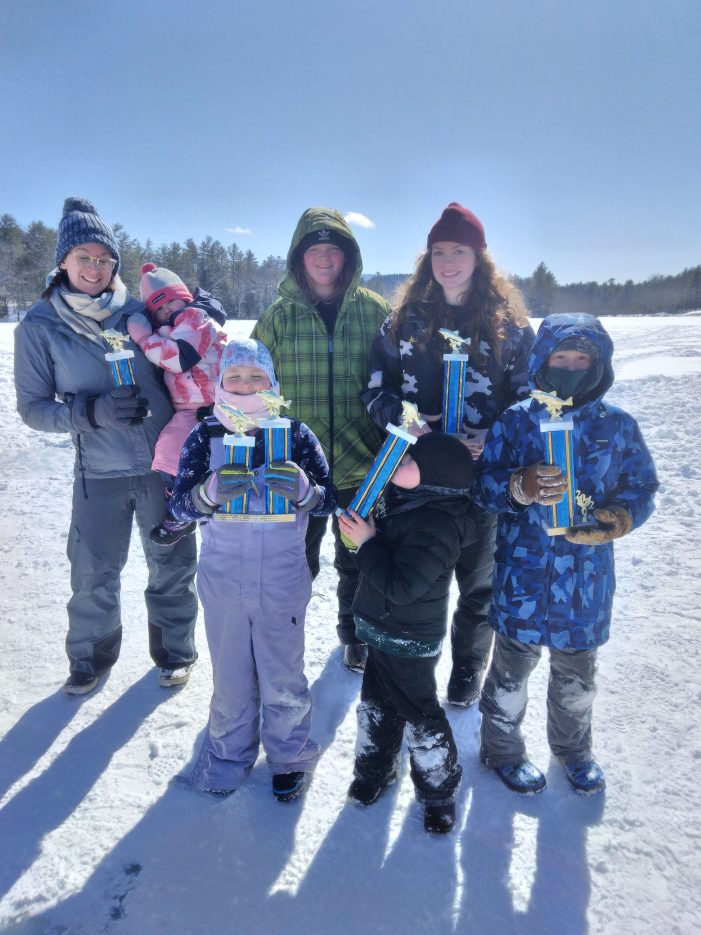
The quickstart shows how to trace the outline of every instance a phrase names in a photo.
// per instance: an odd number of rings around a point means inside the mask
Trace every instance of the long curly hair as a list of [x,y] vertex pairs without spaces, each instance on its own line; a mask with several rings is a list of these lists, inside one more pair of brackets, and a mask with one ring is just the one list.
[[505,322],[510,321],[520,328],[528,322],[528,314],[521,293],[506,277],[499,272],[487,250],[476,253],[476,262],[468,290],[459,307],[446,303],[442,288],[433,276],[430,250],[421,255],[416,262],[415,272],[397,289],[391,320],[390,335],[396,340],[400,325],[418,311],[425,320],[426,328],[420,342],[424,346],[439,328],[453,329],[456,317],[466,320],[470,342],[472,363],[477,367],[481,339],[488,342],[499,362],[505,335]]

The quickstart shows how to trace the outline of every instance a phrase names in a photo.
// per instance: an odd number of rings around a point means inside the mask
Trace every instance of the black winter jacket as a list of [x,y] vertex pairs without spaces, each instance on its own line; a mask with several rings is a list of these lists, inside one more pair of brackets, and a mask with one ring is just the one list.
[[[436,654],[446,632],[450,582],[455,565],[462,549],[478,538],[469,511],[470,497],[463,491],[420,486],[412,491],[389,487],[384,514],[376,519],[377,534],[361,546],[357,555],[360,578],[352,609],[356,617],[363,619],[369,625],[357,624],[359,637],[389,654],[411,656]],[[425,651],[433,643],[433,651]]]

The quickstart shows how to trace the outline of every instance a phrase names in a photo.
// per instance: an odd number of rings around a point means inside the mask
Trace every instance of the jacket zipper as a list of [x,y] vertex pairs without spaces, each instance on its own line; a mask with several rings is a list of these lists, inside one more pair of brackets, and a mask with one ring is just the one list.
[[334,351],[333,336],[329,334],[327,347],[328,359],[328,387],[329,409],[329,430],[330,434],[329,443],[329,469],[332,482],[334,471],[334,409],[333,386],[333,371]]

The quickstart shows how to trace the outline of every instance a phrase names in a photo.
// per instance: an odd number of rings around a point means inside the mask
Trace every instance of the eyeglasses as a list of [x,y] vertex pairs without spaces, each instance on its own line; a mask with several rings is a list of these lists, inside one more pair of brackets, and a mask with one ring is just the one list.
[[94,264],[100,272],[105,272],[112,269],[116,266],[117,262],[114,258],[97,258],[84,254],[71,254],[71,258],[75,260],[79,266],[86,268],[90,267]]

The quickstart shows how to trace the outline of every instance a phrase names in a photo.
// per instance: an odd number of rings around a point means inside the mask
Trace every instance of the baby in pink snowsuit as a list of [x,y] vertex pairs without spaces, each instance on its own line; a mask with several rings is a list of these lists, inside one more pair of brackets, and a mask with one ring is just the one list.
[[[169,493],[176,475],[183,443],[198,420],[197,411],[212,404],[223,349],[227,339],[220,327],[226,320],[224,309],[211,295],[198,289],[194,297],[180,278],[170,270],[147,263],[141,267],[140,294],[152,321],[138,313],[131,315],[127,324],[130,336],[150,361],[164,371],[164,378],[176,412],[158,438],[152,468],[165,474]],[[150,538],[158,544],[170,546],[195,529],[195,523],[179,523],[169,514],[164,522],[152,530]]]

